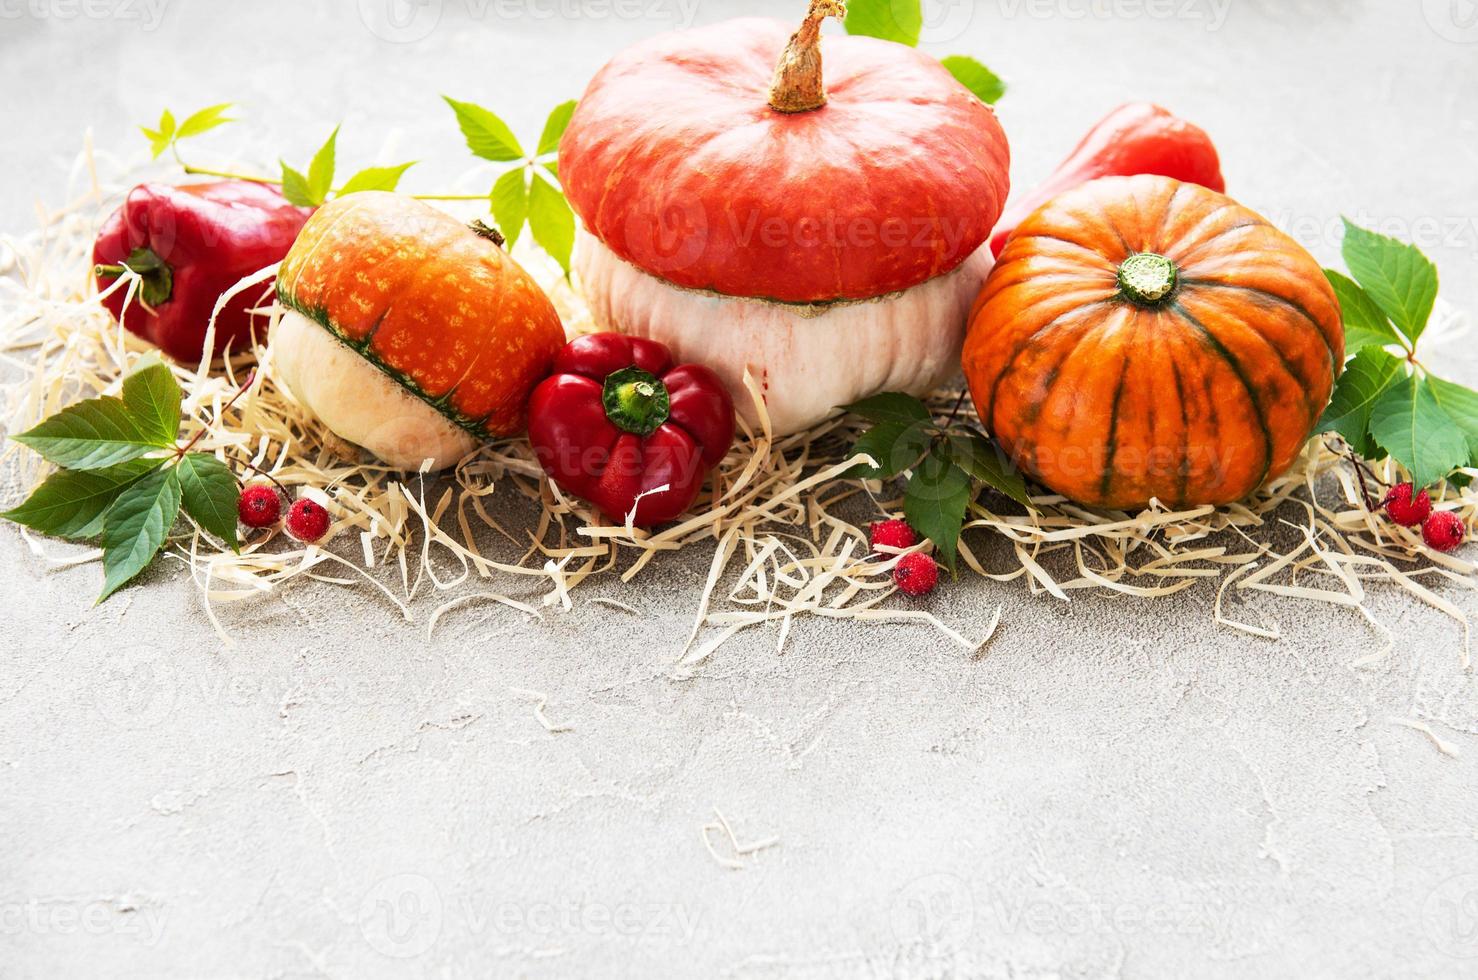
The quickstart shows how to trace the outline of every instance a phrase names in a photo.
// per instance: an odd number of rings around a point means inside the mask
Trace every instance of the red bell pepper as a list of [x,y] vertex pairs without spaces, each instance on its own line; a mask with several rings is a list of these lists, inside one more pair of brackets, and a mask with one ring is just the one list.
[[[146,184],[133,188],[120,208],[105,221],[94,247],[95,274],[100,292],[114,283],[127,268],[139,273],[141,281],[126,309],[129,288],[120,286],[102,302],[126,328],[180,362],[195,363],[201,358],[211,314],[220,296],[240,280],[283,259],[312,211],[289,204],[276,189],[242,180],[187,185]],[[212,353],[217,356],[229,348],[240,351],[249,344],[255,323],[251,311],[272,286],[265,282],[260,290],[248,290],[232,298],[217,319]]]
[[1023,197],[1009,202],[991,237],[992,254],[999,256],[1007,240],[1018,224],[1049,200],[1090,180],[1107,176],[1159,175],[1197,184],[1220,193],[1225,190],[1218,154],[1208,135],[1202,129],[1151,103],[1132,103],[1118,107],[1096,124],[1048,179]]
[[657,342],[608,332],[581,337],[566,345],[556,357],[552,374],[537,386],[530,401],[529,437],[537,458],[554,483],[568,493],[591,502],[611,520],[646,527],[674,519],[694,504],[707,473],[721,461],[733,443],[735,427],[733,401],[719,377],[707,367],[689,364],[673,366],[669,348]]

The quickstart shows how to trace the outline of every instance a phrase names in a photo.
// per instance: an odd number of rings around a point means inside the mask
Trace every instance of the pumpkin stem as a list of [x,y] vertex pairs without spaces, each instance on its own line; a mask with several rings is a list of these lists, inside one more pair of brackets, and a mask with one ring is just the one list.
[[1147,252],[1130,255],[1119,266],[1117,278],[1123,294],[1138,305],[1157,306],[1165,302],[1175,288],[1178,278],[1178,271],[1175,263],[1160,254]]
[[846,6],[841,0],[811,0],[808,13],[800,28],[793,34],[776,67],[769,93],[769,105],[777,111],[790,114],[812,111],[825,105],[827,101],[822,73],[822,60],[819,42],[821,26],[826,17],[846,18]]

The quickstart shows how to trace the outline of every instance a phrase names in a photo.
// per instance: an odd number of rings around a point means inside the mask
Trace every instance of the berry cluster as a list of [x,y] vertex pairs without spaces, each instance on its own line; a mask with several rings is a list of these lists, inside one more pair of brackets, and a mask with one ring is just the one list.
[[1421,526],[1423,539],[1428,546],[1439,552],[1448,552],[1456,548],[1465,538],[1466,530],[1462,520],[1454,513],[1449,511],[1435,512],[1428,491],[1424,489],[1416,493],[1412,483],[1401,483],[1391,488],[1380,503],[1390,519],[1401,526],[1410,527]]
[[[933,591],[938,582],[938,567],[932,557],[921,553],[912,553],[903,556],[893,570],[892,577],[898,588],[908,596],[921,597]],[[918,536],[912,527],[902,518],[873,522],[869,530],[871,542],[874,549],[881,546],[903,550],[918,544]]]
[[[242,490],[238,503],[238,515],[241,523],[250,528],[259,529],[275,526],[281,518],[281,497],[277,489],[269,485],[259,483],[249,485]],[[317,503],[306,498],[295,501],[289,509],[286,521],[286,529],[293,538],[304,543],[313,543],[322,538],[332,522],[326,509]]]

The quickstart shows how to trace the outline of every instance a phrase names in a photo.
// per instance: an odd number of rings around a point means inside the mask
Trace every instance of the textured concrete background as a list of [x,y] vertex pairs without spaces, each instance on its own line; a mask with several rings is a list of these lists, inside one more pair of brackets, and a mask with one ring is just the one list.
[[[1271,597],[1238,598],[1239,616],[1280,623],[1286,639],[1270,643],[1212,626],[1210,588],[1158,602],[1080,594],[1069,605],[975,579],[941,590],[929,608],[970,633],[1004,602],[1003,628],[983,659],[965,659],[926,630],[799,622],[783,658],[767,632],[742,636],[690,683],[663,676],[689,626],[704,554],[663,561],[632,585],[595,588],[642,609],[640,617],[585,603],[536,623],[500,607],[458,611],[426,642],[424,600],[414,625],[363,593],[305,583],[227,616],[238,647],[217,643],[177,562],[164,561],[143,585],[94,610],[98,569],[48,570],[5,528],[0,738],[0,977],[783,976],[1014,977],[1461,977],[1478,973],[1478,691],[1459,665],[1460,629],[1393,590],[1377,590],[1369,608],[1396,635],[1392,654],[1371,670],[1350,666],[1383,640],[1358,614]],[[947,7],[929,30],[932,51],[978,53],[1013,84],[1001,107],[1022,184],[1035,180],[1109,106],[1135,97],[1162,101],[1206,126],[1221,144],[1231,190],[1333,261],[1340,212],[1418,240],[1440,264],[1449,300],[1478,310],[1478,27],[1470,0],[997,0]],[[0,0],[2,227],[23,231],[34,199],[56,201],[85,127],[108,149],[142,150],[131,124],[215,101],[241,101],[251,120],[201,150],[303,160],[341,118],[343,160],[424,158],[415,186],[442,190],[464,173],[466,157],[439,92],[489,103],[527,134],[623,43],[687,21],[712,22],[755,7],[793,20],[800,2],[433,0],[394,26],[385,3]],[[709,856],[699,835],[717,807],[744,841],[779,837],[733,871]],[[547,692],[549,717],[572,730],[550,735],[515,688]],[[1478,383],[1474,353],[1456,342],[1438,356]],[[1456,757],[1391,718],[1427,718]],[[1473,592],[1451,589],[1453,601],[1478,614]],[[1007,559],[983,538],[976,545],[999,568]]]

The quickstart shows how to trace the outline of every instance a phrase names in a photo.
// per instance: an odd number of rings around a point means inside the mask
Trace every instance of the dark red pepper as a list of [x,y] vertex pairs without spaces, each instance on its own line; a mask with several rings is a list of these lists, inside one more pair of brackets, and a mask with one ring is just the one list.
[[673,366],[669,348],[657,342],[609,333],[581,337],[566,345],[556,357],[552,374],[537,386],[530,401],[529,438],[538,459],[557,487],[592,503],[614,522],[625,522],[634,507],[633,525],[646,527],[672,520],[691,507],[701,489],[706,474],[722,460],[733,442],[735,428],[733,400],[715,372],[696,364]]
[[[187,185],[145,184],[134,188],[119,209],[104,224],[94,247],[95,272],[100,292],[117,281],[125,267],[139,273],[142,281],[125,310],[129,288],[122,286],[104,299],[104,305],[129,330],[180,362],[195,363],[201,358],[210,317],[218,298],[240,280],[283,259],[312,211],[291,205],[273,188],[243,180]],[[217,319],[212,354],[246,349],[255,326],[265,326],[265,318],[254,318],[250,313],[271,290],[271,282],[234,296]]]
[[1200,185],[1220,193],[1225,190],[1218,154],[1208,135],[1202,129],[1151,103],[1132,103],[1118,107],[1096,124],[1047,180],[1019,199],[1010,200],[990,239],[993,253],[998,257],[1017,225],[1050,199],[1091,180],[1107,176],[1160,175]]

